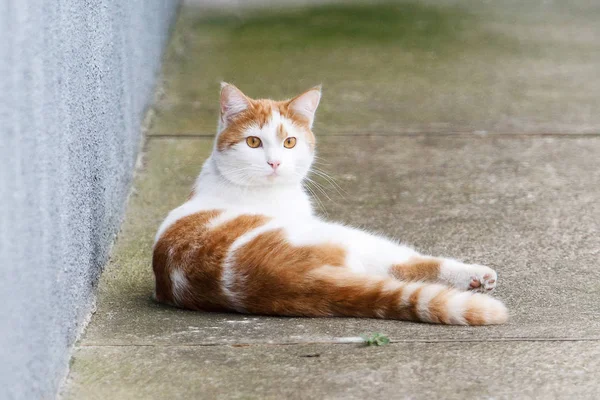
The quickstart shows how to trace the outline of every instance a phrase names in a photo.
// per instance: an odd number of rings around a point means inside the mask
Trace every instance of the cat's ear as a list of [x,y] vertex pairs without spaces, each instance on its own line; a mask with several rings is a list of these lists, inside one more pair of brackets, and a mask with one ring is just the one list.
[[309,127],[312,127],[315,115],[321,96],[321,85],[314,87],[294,98],[289,101],[288,107],[294,114],[299,115],[306,119],[308,121]]
[[250,106],[250,99],[246,96],[236,87],[234,85],[223,82],[221,83],[220,104],[220,118],[222,123],[226,125],[229,120],[236,115],[245,110]]

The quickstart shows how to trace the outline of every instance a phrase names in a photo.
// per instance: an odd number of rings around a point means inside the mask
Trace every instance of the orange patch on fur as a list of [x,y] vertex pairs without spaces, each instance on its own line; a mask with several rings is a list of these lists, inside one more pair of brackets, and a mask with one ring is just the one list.
[[478,307],[469,307],[464,313],[464,317],[468,324],[473,326],[484,325],[485,325],[485,319],[481,312],[482,310]]
[[436,281],[438,278],[440,273],[440,269],[442,261],[439,259],[431,257],[425,257],[417,256],[410,259],[405,263],[393,265],[390,269],[390,274],[399,280],[410,281]]
[[464,314],[465,320],[471,325],[478,325],[501,324],[506,322],[509,316],[505,306],[499,301],[491,298],[484,294],[475,294],[466,302],[466,310]]
[[408,300],[408,304],[410,315],[411,315],[413,320],[419,320],[421,319],[418,313],[418,304],[420,292],[424,289],[423,288],[422,286],[414,290],[410,295]]
[[156,243],[154,247],[152,264],[155,277],[156,292],[156,300],[170,304],[174,304],[174,299],[172,293],[172,284],[170,276],[173,265],[173,261],[170,255],[174,252],[181,252],[181,249],[189,246],[188,240],[194,236],[201,237],[206,233],[206,224],[213,218],[219,215],[222,211],[212,210],[213,211],[200,212],[181,219],[174,224],[165,231]]
[[447,324],[450,323],[449,315],[448,313],[447,304],[452,294],[456,294],[455,290],[449,288],[443,290],[434,297],[430,302],[428,307],[430,315],[434,323],[435,322]]
[[[222,264],[230,247],[237,238],[253,229],[257,228],[268,221],[268,217],[253,215],[240,216],[213,228],[209,228],[209,221],[221,214],[219,210],[201,212],[187,216],[177,221],[163,233],[155,246],[153,260],[153,268],[156,279],[156,296],[158,301],[196,310],[226,310],[230,308],[227,300],[222,291],[221,284]],[[179,295],[176,302],[173,296],[173,289],[170,275],[175,268],[181,271],[185,277],[190,289]]]
[[238,284],[233,287],[232,292],[240,294],[244,308],[253,313],[288,315],[307,315],[324,314],[315,310],[323,309],[309,300],[315,298],[314,290],[317,290],[315,280],[310,278],[309,273],[315,269],[325,266],[340,267],[344,266],[346,255],[345,250],[338,246],[328,244],[308,246],[294,246],[288,242],[282,229],[278,229],[261,234],[237,250],[234,256],[235,264],[235,273],[245,277],[243,284]]
[[278,127],[277,136],[281,141],[285,140],[287,137],[287,132],[281,123]]

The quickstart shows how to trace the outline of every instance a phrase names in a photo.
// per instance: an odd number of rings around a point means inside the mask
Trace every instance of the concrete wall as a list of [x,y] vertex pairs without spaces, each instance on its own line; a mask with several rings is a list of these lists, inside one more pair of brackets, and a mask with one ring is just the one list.
[[0,165],[0,399],[26,399],[53,398],[67,370],[69,350],[91,309],[95,284],[121,221],[140,141],[140,123],[152,95],[161,56],[179,2],[173,0],[0,0]]

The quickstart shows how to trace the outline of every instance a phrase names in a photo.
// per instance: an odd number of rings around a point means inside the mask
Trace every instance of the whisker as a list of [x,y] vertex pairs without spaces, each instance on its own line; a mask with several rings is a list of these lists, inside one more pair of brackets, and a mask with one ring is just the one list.
[[328,216],[328,213],[320,199],[318,197],[312,189],[307,185],[305,185],[304,188],[310,192],[312,198],[317,202],[317,204],[319,207],[323,212],[325,216]]
[[345,194],[349,194],[335,181],[335,179],[325,172],[316,168],[313,168],[310,172],[322,178],[330,185],[331,185],[342,198],[345,199]]
[[308,177],[306,177],[305,180],[309,183],[313,184],[317,190],[318,189],[325,197],[327,197],[328,200],[333,201],[331,198],[324,189],[322,185],[321,185],[317,182],[313,180]]

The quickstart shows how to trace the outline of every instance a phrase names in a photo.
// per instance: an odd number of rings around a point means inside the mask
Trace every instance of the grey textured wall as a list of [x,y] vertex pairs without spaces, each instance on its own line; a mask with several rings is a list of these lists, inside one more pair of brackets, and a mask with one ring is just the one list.
[[151,97],[161,57],[178,4],[177,0],[0,0],[0,173],[0,399],[24,399],[53,398],[67,370],[69,350],[93,303],[93,287],[104,263],[122,217],[140,141],[140,124]]

